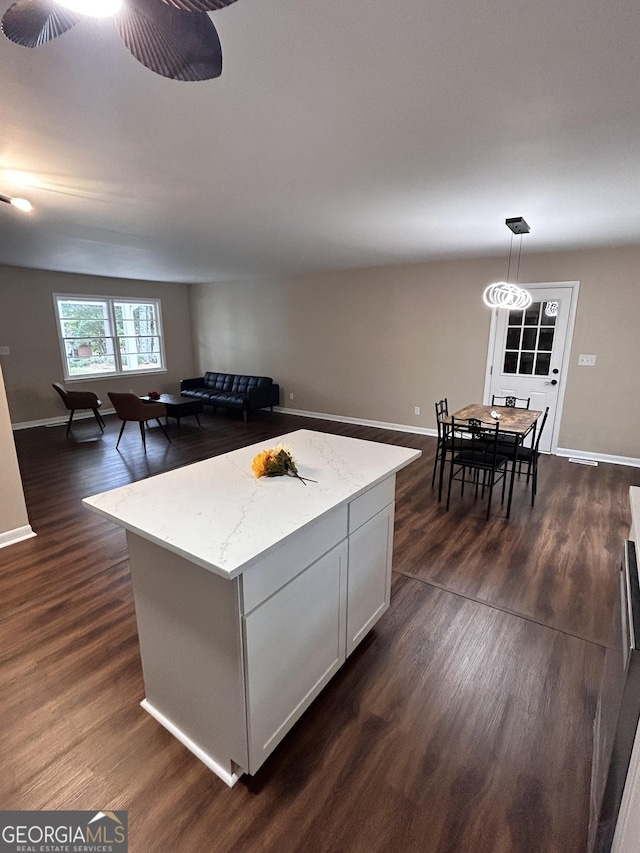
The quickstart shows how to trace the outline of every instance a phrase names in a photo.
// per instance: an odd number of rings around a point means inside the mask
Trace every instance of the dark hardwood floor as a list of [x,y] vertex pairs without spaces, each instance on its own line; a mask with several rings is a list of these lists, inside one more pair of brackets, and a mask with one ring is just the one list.
[[[553,457],[542,458],[537,506],[532,510],[524,480],[517,484],[511,519],[507,523],[499,509],[485,522],[483,502],[456,495],[447,514],[430,487],[435,438],[263,412],[248,425],[225,415],[169,426],[173,444],[151,429],[145,458],[137,430],[126,431],[118,452],[114,449],[119,423],[109,416],[104,437],[92,419],[78,422],[68,440],[63,426],[20,431],[15,434],[30,518],[37,537],[0,550],[0,809],[128,809],[132,853],[182,853],[187,851],[259,853],[585,853],[592,723],[622,545],[629,529],[628,486],[640,483],[640,470],[604,464],[591,468]],[[392,606],[255,777],[244,777],[231,790],[138,706],[144,694],[124,531],[83,508],[82,497],[303,427],[420,448],[424,456],[398,475]]]

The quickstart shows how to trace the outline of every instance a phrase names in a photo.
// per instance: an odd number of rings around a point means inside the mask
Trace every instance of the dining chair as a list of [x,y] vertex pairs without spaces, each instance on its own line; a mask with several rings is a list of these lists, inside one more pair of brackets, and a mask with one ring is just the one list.
[[539,449],[540,441],[547,419],[549,411],[549,407],[547,405],[540,426],[537,432],[533,447],[529,447],[521,445],[518,448],[514,464],[518,464],[519,468],[517,473],[521,473],[521,467],[523,463],[527,465],[527,484],[531,481],[531,505],[534,506],[537,489],[537,483],[538,461],[541,454]]
[[[435,403],[435,408],[437,428],[437,444],[432,477],[432,488],[434,487],[436,475],[438,468],[442,469],[444,463],[446,452],[446,431],[447,425],[443,423],[443,418],[448,416],[448,404],[447,397]],[[440,478],[440,485],[443,479]]]
[[491,405],[494,406],[496,405],[514,408],[522,408],[529,409],[530,405],[530,398],[520,398],[512,395],[502,396],[492,395]]
[[[509,408],[520,408],[529,409],[530,405],[530,398],[521,398],[511,395],[504,396],[492,395],[491,405],[503,406]],[[513,457],[520,439],[511,434],[503,433],[499,439],[499,445],[498,452]]]
[[[453,481],[461,482],[461,498],[464,494],[465,483],[470,483],[475,489],[476,498],[480,489],[482,498],[488,490],[487,513],[487,520],[490,516],[493,488],[502,479],[502,503],[504,501],[506,478],[510,456],[498,452],[499,434],[499,424],[484,422],[474,418],[460,419],[452,418],[446,441],[450,460],[446,510],[449,509]],[[510,494],[507,509],[507,519],[510,513],[511,498]]]
[[167,439],[171,444],[171,439],[159,419],[161,417],[166,417],[166,408],[164,404],[156,402],[145,402],[133,393],[122,393],[108,392],[109,397],[119,419],[123,421],[116,445],[117,449],[125,427],[128,421],[138,421],[144,449],[146,454],[146,442],[145,425],[148,420],[155,419]]
[[96,420],[102,432],[104,432],[104,420],[98,410],[102,404],[95,393],[88,391],[69,391],[62,383],[56,382],[51,385],[60,396],[65,406],[70,412],[69,419],[67,425],[66,436],[68,437],[75,411],[80,410],[87,410],[91,409]]

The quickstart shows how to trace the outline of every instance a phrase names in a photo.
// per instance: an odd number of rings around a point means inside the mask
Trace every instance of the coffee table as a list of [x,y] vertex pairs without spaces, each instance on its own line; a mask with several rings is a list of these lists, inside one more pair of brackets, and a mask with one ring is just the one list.
[[162,393],[158,400],[153,400],[147,396],[139,398],[145,402],[159,402],[165,405],[168,420],[169,417],[176,418],[178,428],[179,427],[181,418],[192,415],[196,418],[198,424],[200,427],[199,415],[203,410],[203,406],[202,402],[198,400],[188,399],[175,395],[167,394]]

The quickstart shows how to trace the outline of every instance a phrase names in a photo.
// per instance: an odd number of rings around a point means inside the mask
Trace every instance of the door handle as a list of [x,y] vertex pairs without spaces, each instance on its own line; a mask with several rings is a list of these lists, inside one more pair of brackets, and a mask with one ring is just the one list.
[[552,385],[554,386],[558,384],[558,381],[555,379],[549,381],[545,381],[544,385]]

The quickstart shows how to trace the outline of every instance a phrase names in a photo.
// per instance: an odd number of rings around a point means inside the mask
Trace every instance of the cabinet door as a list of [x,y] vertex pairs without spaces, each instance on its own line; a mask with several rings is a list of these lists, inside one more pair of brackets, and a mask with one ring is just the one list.
[[349,565],[347,591],[347,625],[346,652],[348,656],[389,606],[393,539],[394,507],[393,502],[349,535]]
[[345,660],[344,631],[346,584],[347,544],[342,542],[310,566],[244,618],[245,663],[249,749],[249,772],[254,773],[273,750]]

